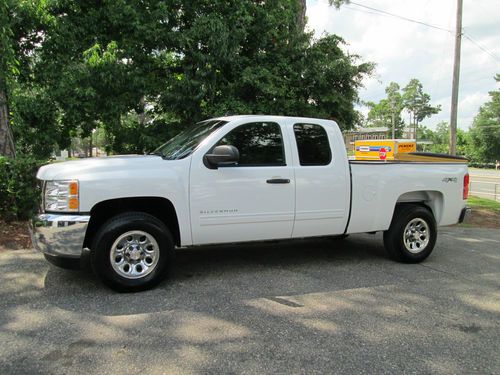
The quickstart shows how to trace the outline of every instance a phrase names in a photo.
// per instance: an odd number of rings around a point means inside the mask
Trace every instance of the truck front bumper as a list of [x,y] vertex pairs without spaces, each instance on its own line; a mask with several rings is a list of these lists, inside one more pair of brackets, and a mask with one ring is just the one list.
[[45,254],[53,257],[74,258],[80,258],[82,255],[83,245],[90,216],[86,215],[52,214],[41,214],[34,217],[30,222],[30,229],[32,241],[35,249]]

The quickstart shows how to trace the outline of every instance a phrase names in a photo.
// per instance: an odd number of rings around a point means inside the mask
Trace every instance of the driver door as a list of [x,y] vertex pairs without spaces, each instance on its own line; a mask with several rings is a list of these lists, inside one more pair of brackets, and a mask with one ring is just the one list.
[[[193,244],[223,243],[284,238],[290,238],[292,233],[294,217],[295,183],[290,150],[283,125],[275,122],[253,122],[237,125],[226,124],[228,131],[214,142],[193,155],[190,174],[190,212],[193,240]],[[219,145],[231,145],[237,148],[240,155],[239,162],[235,165],[216,168],[203,162],[203,156]]]

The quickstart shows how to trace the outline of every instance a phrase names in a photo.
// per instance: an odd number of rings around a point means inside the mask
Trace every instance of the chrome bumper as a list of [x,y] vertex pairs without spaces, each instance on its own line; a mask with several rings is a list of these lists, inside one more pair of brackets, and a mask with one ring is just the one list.
[[40,214],[33,218],[30,223],[30,229],[32,241],[35,249],[43,253],[53,256],[57,256],[69,258],[81,258],[84,240],[90,216],[86,215],[50,214]]

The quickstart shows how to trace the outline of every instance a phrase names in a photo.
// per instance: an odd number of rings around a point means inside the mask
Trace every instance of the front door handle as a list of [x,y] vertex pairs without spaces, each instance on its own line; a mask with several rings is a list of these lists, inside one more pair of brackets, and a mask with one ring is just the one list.
[[266,182],[270,184],[286,184],[290,183],[290,179],[287,179],[278,178],[274,179],[268,179]]

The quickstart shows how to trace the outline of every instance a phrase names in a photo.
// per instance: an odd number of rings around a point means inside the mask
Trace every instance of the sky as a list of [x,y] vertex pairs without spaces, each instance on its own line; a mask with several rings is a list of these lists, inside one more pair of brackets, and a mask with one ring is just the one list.
[[[336,34],[342,37],[347,44],[344,49],[351,54],[361,55],[362,60],[374,62],[376,66],[374,76],[364,80],[364,87],[360,91],[361,101],[379,101],[385,97],[385,88],[392,80],[404,87],[413,77],[422,81],[424,91],[430,94],[432,105],[441,104],[442,111],[421,123],[433,129],[441,121],[449,122],[455,36],[456,6],[457,0],[357,0],[343,6],[338,10],[328,4],[327,0],[307,0],[308,29],[314,31],[316,37],[326,34]],[[469,128],[481,105],[490,99],[488,92],[500,88],[494,79],[495,74],[500,73],[500,0],[464,0],[462,45],[458,113],[458,127],[465,130]],[[449,31],[445,31],[385,15],[357,5],[359,4],[436,26]],[[359,107],[362,113],[368,113],[366,107]],[[409,117],[405,112],[404,117],[407,122]]]

